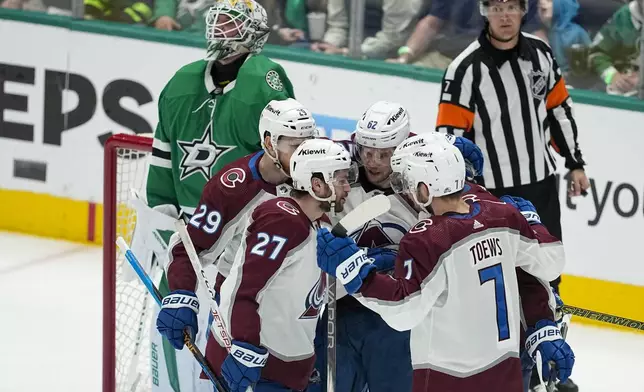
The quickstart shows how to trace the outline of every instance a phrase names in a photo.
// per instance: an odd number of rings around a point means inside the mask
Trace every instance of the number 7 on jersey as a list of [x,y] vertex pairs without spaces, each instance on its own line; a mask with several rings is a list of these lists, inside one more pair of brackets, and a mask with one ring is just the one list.
[[510,338],[510,333],[508,319],[508,312],[505,285],[502,264],[500,263],[484,268],[478,271],[479,279],[481,285],[491,281],[493,282],[495,289],[496,314],[498,333],[498,340],[503,341]]

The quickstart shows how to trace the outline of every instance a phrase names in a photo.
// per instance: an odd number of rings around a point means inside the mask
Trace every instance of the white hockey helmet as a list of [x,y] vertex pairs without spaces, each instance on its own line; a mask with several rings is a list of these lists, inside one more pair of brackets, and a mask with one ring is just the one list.
[[[339,181],[343,182],[346,181],[350,184],[357,180],[358,170],[357,165],[353,162],[349,153],[342,145],[328,139],[312,139],[310,140],[305,140],[296,150],[290,160],[290,171],[293,182],[293,187],[295,190],[306,191],[317,200],[321,201],[334,202],[336,197],[334,186]],[[312,176],[318,172],[331,190],[331,196],[324,198],[315,195],[312,189]]]
[[[433,197],[440,197],[457,192],[463,189],[465,182],[465,166],[464,159],[460,151],[452,144],[440,142],[428,144],[421,143],[409,145],[405,149],[396,150],[392,158],[392,168],[394,172],[391,178],[391,185],[393,190],[398,193],[410,193],[417,204],[423,207],[427,207],[431,204]],[[419,183],[425,183],[429,191],[429,200],[424,203],[419,202],[417,192]]]
[[408,137],[410,132],[409,115],[406,109],[401,105],[397,103],[384,101],[379,101],[374,104],[365,111],[362,118],[358,121],[355,133],[355,141],[357,145],[370,148],[395,148],[404,140]]
[[304,138],[314,138],[318,136],[317,126],[312,116],[311,112],[295,99],[289,98],[285,100],[273,100],[269,102],[263,110],[260,116],[259,125],[258,129],[262,147],[268,154],[264,141],[266,134],[270,136],[271,143],[275,151],[276,156],[269,155],[277,166],[283,171],[282,166],[279,160],[279,141],[280,137]]
[[214,5],[210,8],[206,16],[206,30],[205,35],[208,45],[205,60],[212,61],[221,60],[236,54],[245,52],[256,53],[261,52],[268,38],[270,31],[267,14],[264,8],[254,0],[216,0]]
[[420,147],[428,145],[445,143],[449,144],[453,144],[455,137],[452,135],[435,132],[429,132],[417,135],[408,138],[401,143],[395,150],[391,160],[392,172],[401,172],[400,166],[404,164],[403,157],[413,153]]

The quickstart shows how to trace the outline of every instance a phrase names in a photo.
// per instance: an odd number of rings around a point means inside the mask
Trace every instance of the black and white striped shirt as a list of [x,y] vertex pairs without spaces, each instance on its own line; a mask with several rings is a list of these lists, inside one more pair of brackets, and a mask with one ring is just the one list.
[[484,154],[485,164],[483,175],[485,186],[492,189],[513,187],[538,182],[555,172],[555,160],[550,145],[566,159],[566,168],[571,169],[583,168],[584,164],[577,140],[577,129],[573,114],[571,101],[559,68],[548,45],[537,37],[522,32],[516,49],[504,51],[494,48],[484,32],[451,63],[444,75],[436,130],[469,138],[479,146]]

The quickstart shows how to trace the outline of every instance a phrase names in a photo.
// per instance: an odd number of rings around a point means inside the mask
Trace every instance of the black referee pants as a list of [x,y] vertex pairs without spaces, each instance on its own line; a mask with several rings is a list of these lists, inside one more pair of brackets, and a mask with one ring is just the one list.
[[[523,198],[532,202],[540,216],[542,222],[551,234],[562,241],[561,212],[558,191],[558,185],[556,175],[551,175],[543,180],[535,183],[506,188],[487,189],[494,195],[498,197],[505,195],[515,196]],[[558,293],[560,284],[561,278],[560,277],[550,283]]]

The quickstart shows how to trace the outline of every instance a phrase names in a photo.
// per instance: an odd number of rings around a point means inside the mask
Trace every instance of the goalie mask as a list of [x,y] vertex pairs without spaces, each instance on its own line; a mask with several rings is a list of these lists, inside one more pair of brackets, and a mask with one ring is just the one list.
[[[304,141],[296,150],[290,161],[290,171],[293,182],[293,189],[301,191],[306,191],[314,198],[319,201],[331,203],[333,212],[336,199],[335,186],[343,187],[354,183],[357,179],[358,170],[349,153],[343,146],[329,139],[313,139]],[[312,177],[317,177],[323,180],[330,189],[330,195],[325,197],[316,194],[313,189],[312,182]]]
[[222,60],[237,54],[249,52],[255,54],[261,52],[267,40],[270,31],[266,12],[264,8],[254,0],[217,0],[214,6],[210,8],[206,16],[206,31],[205,35],[208,45],[205,60],[210,61]]
[[[316,123],[312,116],[311,112],[295,99],[289,98],[285,100],[274,100],[268,103],[260,115],[259,126],[259,136],[261,141],[262,147],[278,169],[280,169],[285,176],[291,176],[284,169],[288,169],[288,160],[298,146],[306,139],[316,138],[318,134]],[[273,151],[269,151],[265,143],[265,138],[268,134]],[[285,155],[280,160],[280,152]]]
[[[465,184],[465,166],[464,159],[460,151],[453,145],[447,142],[426,144],[422,143],[412,144],[396,150],[392,159],[392,167],[394,171],[391,177],[391,187],[397,193],[405,193],[411,195],[414,201],[427,212],[427,207],[431,204],[433,197],[439,197],[451,194],[462,190]],[[421,203],[418,197],[418,190],[421,183],[425,184],[430,192],[427,202]]]

